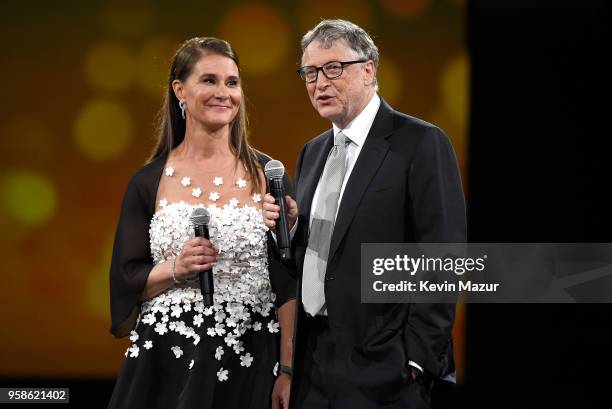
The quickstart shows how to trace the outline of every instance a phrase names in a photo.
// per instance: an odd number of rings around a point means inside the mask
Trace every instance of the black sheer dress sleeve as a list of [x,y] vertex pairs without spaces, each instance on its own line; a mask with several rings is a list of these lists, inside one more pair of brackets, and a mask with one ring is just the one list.
[[[272,289],[276,296],[275,305],[278,308],[290,300],[296,298],[297,283],[294,277],[295,273],[290,270],[294,268],[294,262],[286,264],[280,261],[280,254],[275,240],[272,236],[270,232],[267,233],[268,243],[268,252],[269,272]],[[295,199],[293,185],[285,172],[283,183],[285,189],[285,193]]]
[[146,166],[132,176],[128,184],[121,207],[120,216],[115,236],[110,271],[110,298],[112,326],[110,332],[118,338],[127,335],[133,328],[139,312],[140,302],[149,274],[153,267],[153,262],[150,249],[149,232],[150,223],[154,210],[156,187],[154,174],[159,161],[157,160]]
[[[297,283],[294,277],[295,273],[291,270],[295,268],[293,262],[286,264],[280,261],[280,254],[275,240],[270,231],[268,231],[267,238],[269,274],[272,290],[276,296],[274,303],[277,309],[291,299],[295,299],[297,295]],[[285,190],[285,194],[290,196],[295,199],[294,187],[286,171],[283,177],[283,185]],[[260,155],[260,161],[263,167],[271,159],[265,155]],[[267,192],[269,192],[268,180],[266,178]]]

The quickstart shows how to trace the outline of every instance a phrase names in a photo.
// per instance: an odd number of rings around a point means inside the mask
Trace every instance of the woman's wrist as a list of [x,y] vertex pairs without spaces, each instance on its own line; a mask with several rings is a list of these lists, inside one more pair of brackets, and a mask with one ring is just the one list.
[[185,282],[185,280],[179,279],[177,276],[177,270],[176,263],[178,256],[173,259],[171,270],[171,274],[174,284],[180,284]]

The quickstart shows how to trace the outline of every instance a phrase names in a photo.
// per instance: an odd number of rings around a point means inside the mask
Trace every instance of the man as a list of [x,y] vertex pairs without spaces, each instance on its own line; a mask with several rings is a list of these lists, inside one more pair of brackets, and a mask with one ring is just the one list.
[[[377,95],[376,71],[378,63],[378,51],[369,35],[359,27],[344,20],[324,20],[302,38],[302,66],[299,71],[313,105],[320,115],[332,122],[332,128],[307,143],[299,155],[296,177],[296,202],[287,197],[289,224],[292,229],[299,289],[291,404],[298,408],[429,408],[432,381],[446,376],[454,370],[450,340],[455,308],[454,304],[362,304],[360,300],[360,243],[445,242],[466,242],[465,206],[455,155],[447,137],[433,125],[395,111]],[[270,195],[265,195],[264,218],[268,227],[274,228],[279,209]]]

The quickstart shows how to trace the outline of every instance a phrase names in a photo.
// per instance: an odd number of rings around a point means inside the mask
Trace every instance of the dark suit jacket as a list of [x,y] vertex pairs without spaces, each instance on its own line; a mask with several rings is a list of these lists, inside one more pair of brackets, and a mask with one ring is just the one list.
[[[331,243],[325,280],[325,293],[330,329],[343,355],[346,380],[361,388],[370,389],[374,400],[378,392],[383,393],[398,379],[390,379],[393,375],[406,379],[409,359],[418,363],[432,379],[439,378],[454,369],[450,340],[455,308],[455,304],[362,304],[360,300],[360,243],[447,242],[466,242],[465,204],[455,155],[447,136],[438,128],[421,120],[395,111],[383,100],[347,183],[341,200]],[[299,156],[296,172],[296,196],[299,207],[298,227],[293,239],[298,278],[301,284],[301,273],[309,229],[312,199],[333,142],[333,133],[331,129],[306,143]],[[296,327],[294,365],[294,385],[299,386],[305,336],[303,323],[304,313],[299,289]]]

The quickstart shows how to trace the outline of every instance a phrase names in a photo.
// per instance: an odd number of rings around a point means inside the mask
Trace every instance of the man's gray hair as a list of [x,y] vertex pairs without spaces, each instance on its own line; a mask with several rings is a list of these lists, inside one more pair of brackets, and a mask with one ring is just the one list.
[[346,44],[356,55],[357,59],[363,59],[372,60],[375,70],[374,87],[378,89],[376,74],[378,68],[379,58],[378,49],[370,36],[365,30],[353,23],[345,20],[337,19],[331,20],[327,19],[322,21],[302,37],[301,44],[302,54],[311,42],[316,41],[320,42],[325,48],[331,48],[338,40],[344,40]]

